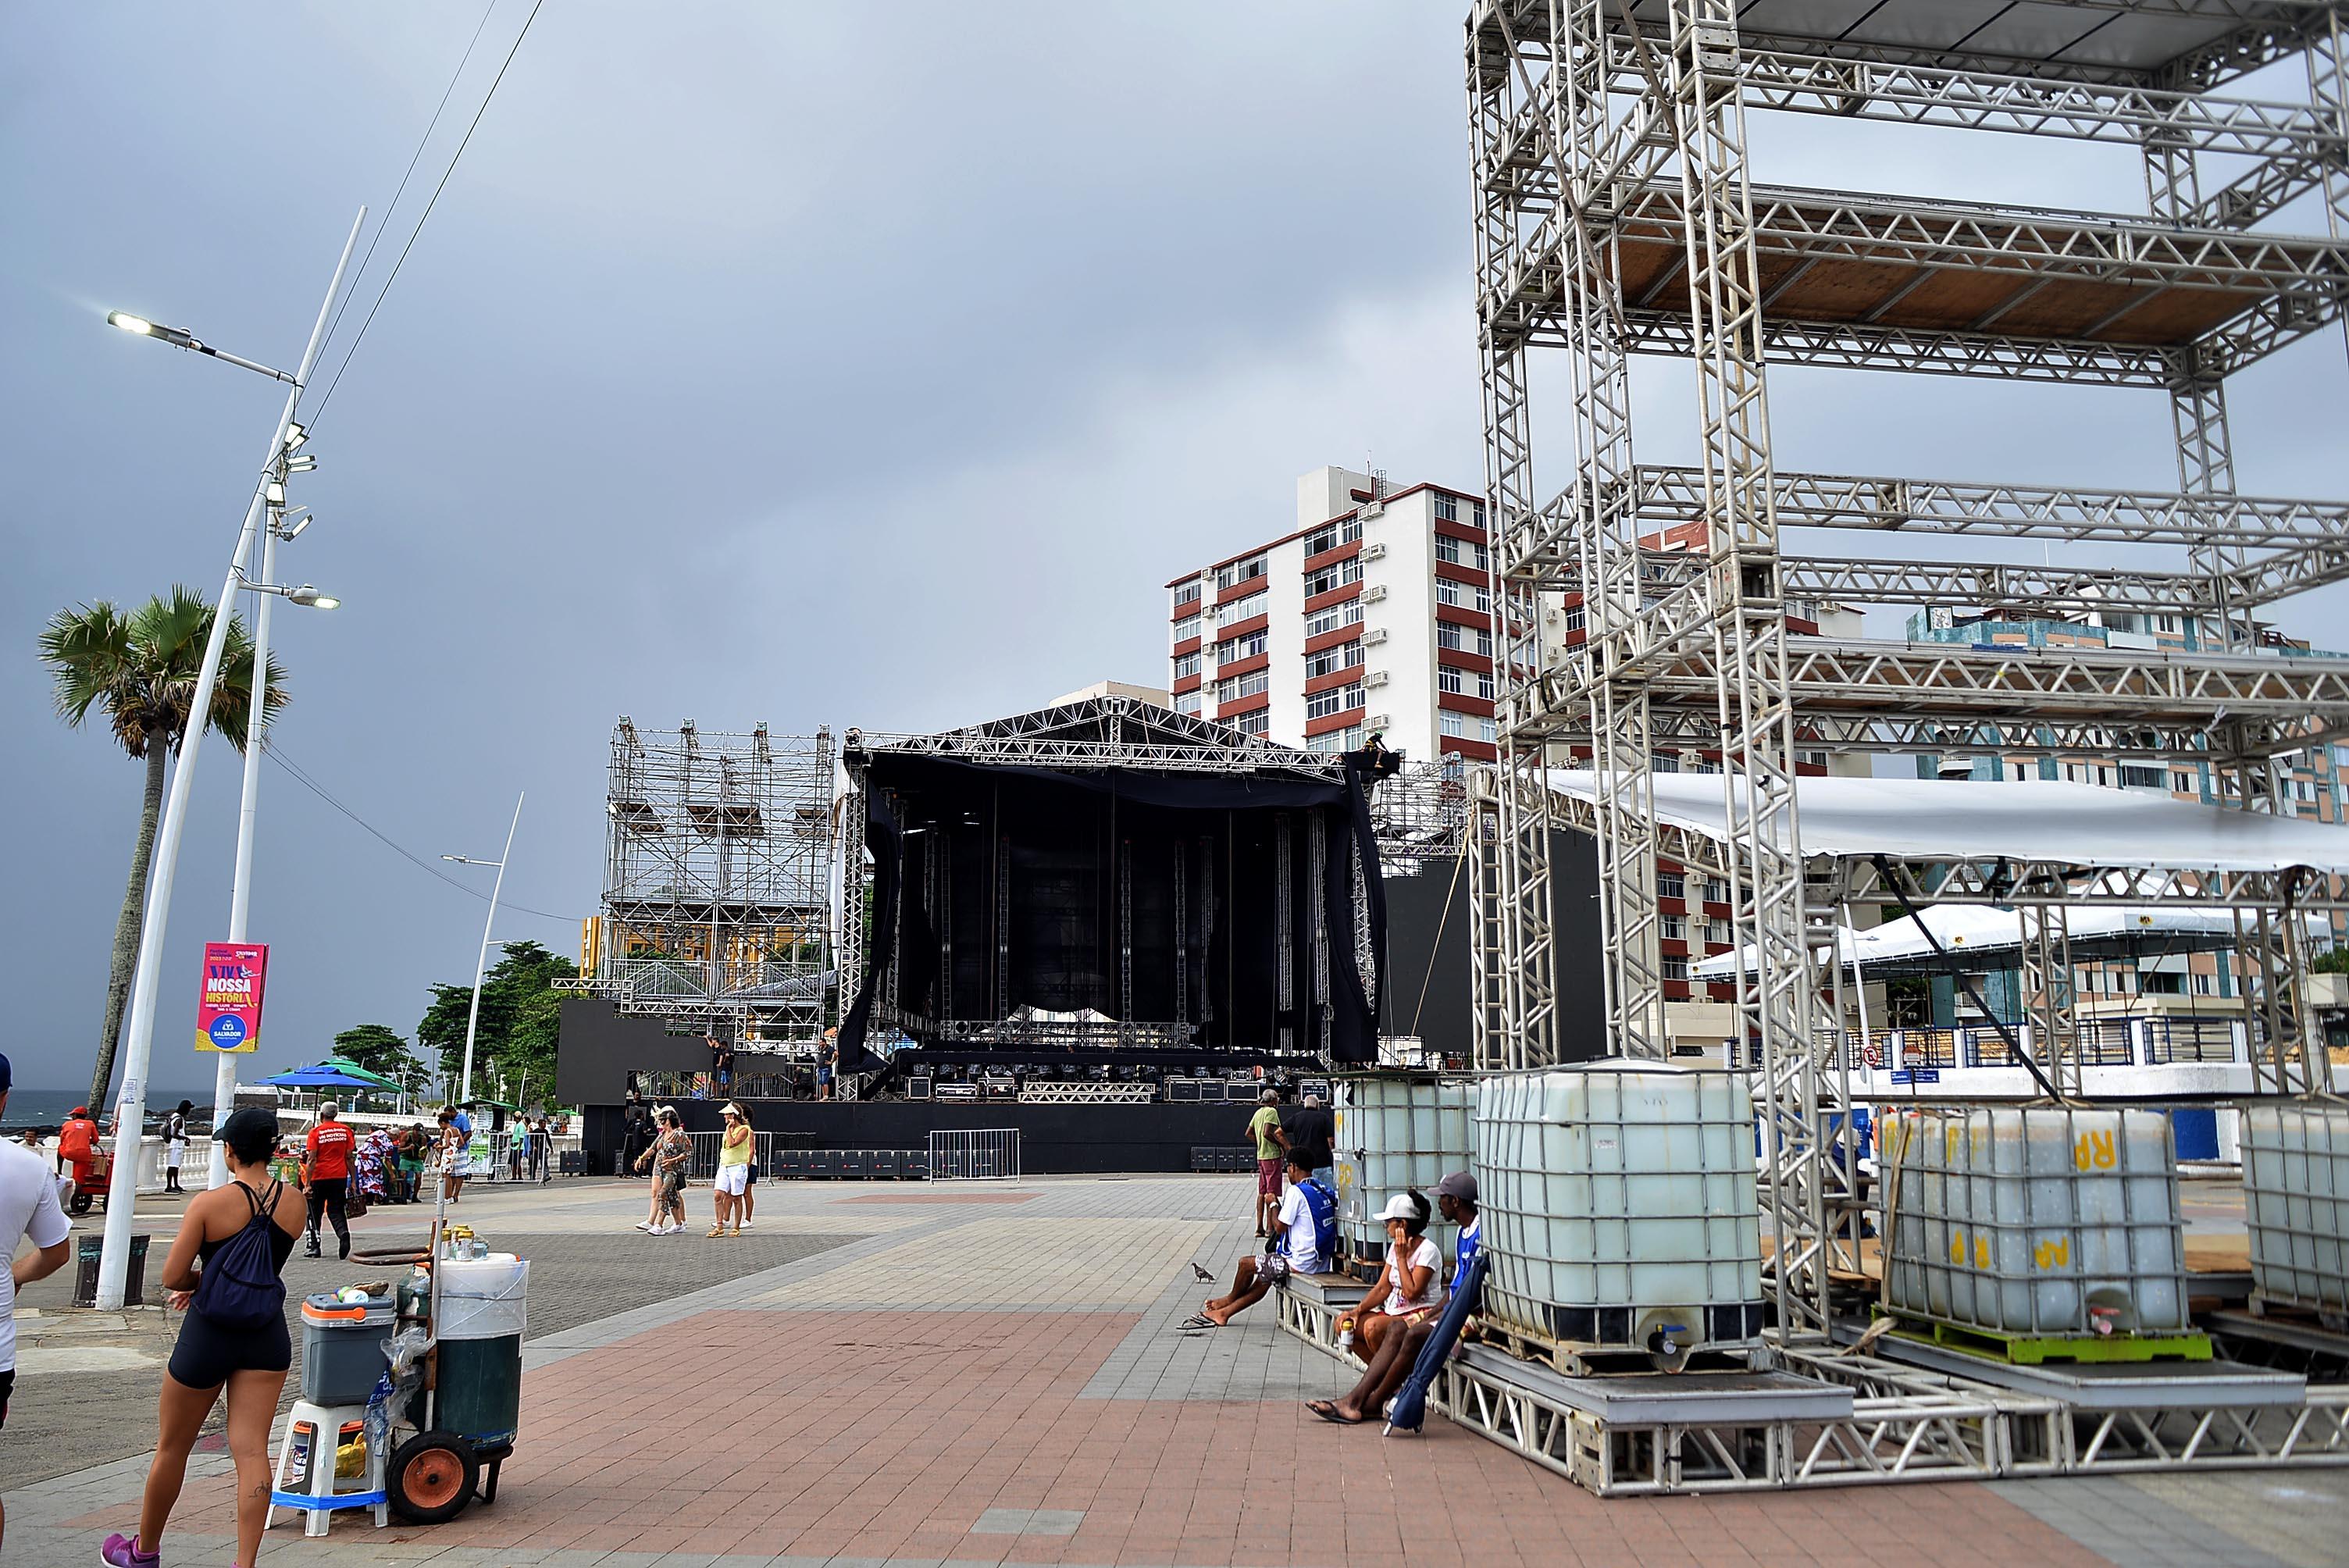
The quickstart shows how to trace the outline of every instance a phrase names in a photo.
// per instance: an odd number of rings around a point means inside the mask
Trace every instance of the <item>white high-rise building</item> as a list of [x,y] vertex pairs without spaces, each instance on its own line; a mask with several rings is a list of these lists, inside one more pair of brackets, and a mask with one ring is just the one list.
[[1318,749],[1353,749],[1373,732],[1413,759],[1495,758],[1495,686],[1490,565],[1485,502],[1467,492],[1423,483],[1395,490],[1377,476],[1326,466],[1299,479],[1296,531],[1171,581],[1170,688],[1176,707],[1286,743]]

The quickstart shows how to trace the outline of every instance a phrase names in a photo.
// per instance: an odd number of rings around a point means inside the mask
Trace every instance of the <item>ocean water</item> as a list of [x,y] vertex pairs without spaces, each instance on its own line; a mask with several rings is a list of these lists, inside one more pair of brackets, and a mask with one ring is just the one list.
[[[0,1109],[0,1130],[14,1131],[34,1127],[55,1130],[75,1106],[87,1103],[86,1091],[16,1089],[9,1094],[5,1109]],[[208,1124],[212,1088],[208,1084],[199,1088],[177,1088],[151,1090],[148,1097],[150,1130],[184,1098],[196,1103],[194,1116]],[[98,1109],[101,1121],[111,1106]]]

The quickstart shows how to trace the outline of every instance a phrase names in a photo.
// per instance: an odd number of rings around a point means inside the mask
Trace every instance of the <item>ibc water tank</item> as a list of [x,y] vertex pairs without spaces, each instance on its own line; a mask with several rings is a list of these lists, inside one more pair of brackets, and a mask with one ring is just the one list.
[[2178,1189],[2169,1119],[2159,1111],[2033,1108],[1926,1111],[1888,1118],[1879,1137],[1885,1267],[1882,1304],[1896,1314],[2015,1338],[2085,1338],[2110,1333],[2189,1332]]
[[[1443,1080],[1423,1076],[1368,1076],[1340,1080],[1336,1088],[1337,1170],[1341,1243],[1355,1274],[1366,1278],[1377,1271],[1388,1246],[1383,1226],[1371,1218],[1395,1194],[1414,1188],[1434,1202],[1433,1189],[1444,1174],[1473,1167],[1471,1124],[1473,1094],[1466,1080]],[[1452,1245],[1451,1230],[1432,1216],[1427,1233],[1449,1256]]]
[[1475,1136],[1485,1249],[1494,1255],[1484,1300],[1484,1315],[1534,1340],[1568,1349],[1643,1350],[1661,1367],[1677,1370],[1695,1350],[1750,1350],[1759,1346],[1764,1319],[1753,1110],[1744,1078],[1733,1073],[1618,1059],[1575,1068],[1491,1077],[1477,1084]]
[[2349,1110],[2311,1103],[2253,1103],[2241,1112],[2241,1143],[2253,1289],[2261,1302],[2292,1306],[2328,1316],[2349,1314]]

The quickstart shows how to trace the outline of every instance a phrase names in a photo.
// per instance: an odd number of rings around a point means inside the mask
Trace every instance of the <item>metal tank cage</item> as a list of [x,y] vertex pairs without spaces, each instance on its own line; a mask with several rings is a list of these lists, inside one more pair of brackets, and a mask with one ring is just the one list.
[[[1831,1140],[1843,1088],[1813,1046],[1818,983],[1809,958],[1847,900],[1899,886],[1922,901],[2021,894],[2034,921],[2033,1013],[2049,1040],[2074,1038],[2062,944],[2063,909],[2128,878],[2135,901],[2173,897],[2240,908],[2258,1081],[2271,1093],[2323,1087],[2331,1069],[2302,1004],[2306,956],[2290,910],[2336,901],[2337,892],[2255,877],[1805,861],[1795,816],[1797,752],[2009,757],[2073,750],[2210,761],[2231,806],[2280,810],[2276,759],[2349,734],[2349,665],[2261,648],[2254,611],[2349,573],[2343,503],[2238,495],[2224,397],[2231,373],[2341,321],[2349,294],[2349,99],[2342,6],[2328,0],[2061,0],[1982,11],[1907,0],[1855,7],[1797,0],[1477,0],[1466,34],[1479,341],[1500,629],[1502,761],[1477,782],[1466,843],[1478,913],[1472,974],[1480,1064],[1536,1067],[1560,1059],[1547,845],[1561,816],[1597,838],[1609,1046],[1634,1057],[1666,1054],[1656,861],[1661,851],[1732,883],[1735,943],[1758,957],[1737,988],[1745,1035],[1759,1043],[1778,1322],[1795,1341],[1826,1332],[1830,1274],[1854,1266],[1859,1208]],[[2177,489],[2120,492],[1779,471],[1772,451],[1765,385],[1772,362],[2162,389],[2170,398]],[[1756,186],[1747,166],[1749,109],[2133,144],[2144,153],[2143,211],[2126,215]],[[1890,604],[1968,596],[2052,618],[2114,608],[2184,617],[2205,649],[2064,651],[1819,640],[1788,634],[1789,596]],[[1635,353],[1682,357],[1694,373],[1700,460],[1679,468],[1634,460],[1629,364]],[[1727,844],[1687,842],[1654,820],[1652,758],[1682,750],[1720,760],[1735,827]],[[2013,565],[1966,554],[1982,538],[2161,547],[2160,570]],[[1565,351],[1572,436],[1537,489],[1529,361],[1536,348]],[[1786,554],[1781,530],[1898,530],[1947,547],[1937,561]],[[2282,102],[2241,96],[2241,77],[2299,60],[2307,93]],[[1546,772],[1588,757],[1603,785],[1587,807],[1561,804]],[[2323,211],[2322,235],[2260,229],[2291,204]],[[1662,552],[1657,534],[1702,522],[1699,549]]]

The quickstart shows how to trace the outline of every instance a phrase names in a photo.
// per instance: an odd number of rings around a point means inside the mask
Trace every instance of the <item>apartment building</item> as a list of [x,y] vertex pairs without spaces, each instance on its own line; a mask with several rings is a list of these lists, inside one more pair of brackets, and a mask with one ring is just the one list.
[[1496,758],[1495,702],[1490,563],[1485,503],[1467,492],[1423,482],[1396,490],[1381,476],[1331,466],[1299,477],[1294,531],[1170,581],[1170,688],[1175,708],[1317,751],[1358,748],[1371,732],[1414,760]]
[[[2189,651],[2207,647],[2209,630],[2190,615],[2098,613],[2074,619],[2054,619],[2022,612],[1936,606],[1911,615],[1905,629],[1909,641],[1967,645]],[[2203,952],[2166,954],[2081,966],[2075,979],[2081,1010],[2085,1016],[2153,1011],[2228,1011],[2240,1006],[2241,980],[2226,954]],[[2057,780],[2142,792],[2207,804],[2220,803],[2218,780],[2208,761],[2188,758],[2125,761],[2110,754],[2066,753],[1987,758],[1921,757],[1916,760],[1920,777],[1984,780]],[[2316,744],[2277,760],[2276,779],[2282,800],[2302,819],[2330,823],[2349,822],[2349,746]],[[2338,656],[2284,637],[2270,627],[2255,624],[2240,629],[2248,652],[2321,657]],[[1995,1008],[2010,1006],[1997,982],[2018,987],[2018,977],[1992,975],[1986,997]],[[2349,934],[2339,917],[2334,918],[2335,942]],[[1950,1004],[1937,993],[1937,1006],[1946,1015]]]

